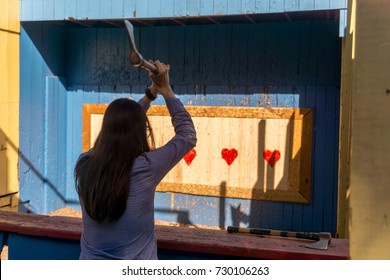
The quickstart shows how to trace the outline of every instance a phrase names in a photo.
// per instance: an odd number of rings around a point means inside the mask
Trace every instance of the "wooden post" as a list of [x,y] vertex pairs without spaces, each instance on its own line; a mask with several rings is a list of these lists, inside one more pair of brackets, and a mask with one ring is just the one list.
[[390,2],[386,0],[351,0],[349,4],[350,15],[348,28],[350,49],[349,57],[350,69],[342,74],[346,75],[343,81],[350,79],[349,90],[351,101],[351,109],[349,113],[351,117],[350,158],[350,205],[349,209],[350,259],[390,259],[390,205],[389,201],[390,193],[390,95],[390,16]]
[[18,176],[18,158],[19,136],[19,36],[20,32],[19,15],[19,0],[6,0],[0,2],[0,197],[0,207],[11,207],[15,209],[15,195],[18,191],[19,187]]

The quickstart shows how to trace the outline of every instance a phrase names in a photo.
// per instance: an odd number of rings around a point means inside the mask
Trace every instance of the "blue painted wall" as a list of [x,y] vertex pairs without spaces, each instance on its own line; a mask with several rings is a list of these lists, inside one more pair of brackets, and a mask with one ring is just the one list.
[[20,79],[20,158],[19,162],[20,194],[21,205],[26,207],[25,211],[45,213],[55,208],[64,206],[66,199],[65,195],[66,191],[64,167],[67,163],[61,159],[66,158],[66,146],[63,140],[66,135],[66,94],[65,81],[57,76],[65,76],[66,58],[64,30],[56,26],[39,23],[32,23],[21,28],[20,49]]
[[196,17],[201,17],[205,18],[212,17],[218,22],[222,16],[243,15],[249,16],[257,14],[279,14],[285,17],[290,18],[286,13],[319,11],[334,10],[339,10],[339,36],[344,37],[346,28],[347,0],[232,0],[126,0],[20,0],[20,13],[21,21],[61,21],[65,20],[74,21],[84,21],[95,20],[120,20],[124,18],[138,20],[162,18],[167,18],[190,19]]
[[[338,23],[333,21],[301,21],[246,24],[136,28],[135,34],[139,49],[145,58],[159,59],[171,64],[172,71],[171,80],[175,91],[185,104],[200,105],[266,107],[297,107],[314,109],[312,188],[310,205],[300,204],[196,196],[181,194],[174,194],[174,206],[171,210],[171,194],[156,193],[156,219],[197,224],[222,226],[235,225],[302,231],[326,231],[335,232],[337,217],[337,162],[339,115],[339,99],[341,42]],[[22,156],[20,166],[21,200],[29,200],[28,207],[35,213],[48,213],[64,206],[79,207],[73,181],[73,166],[81,150],[81,106],[85,103],[108,103],[118,97],[139,98],[148,81],[146,72],[130,67],[127,60],[128,44],[125,30],[121,28],[66,28],[49,23],[27,22],[22,24],[21,43],[21,97],[20,144]],[[160,97],[154,104],[163,104]]]
[[28,21],[56,20],[73,19],[104,19],[141,18],[174,17],[205,16],[222,15],[252,14],[259,13],[279,13],[297,11],[308,11],[334,9],[347,9],[347,0],[238,0],[135,0],[21,0],[21,21]]

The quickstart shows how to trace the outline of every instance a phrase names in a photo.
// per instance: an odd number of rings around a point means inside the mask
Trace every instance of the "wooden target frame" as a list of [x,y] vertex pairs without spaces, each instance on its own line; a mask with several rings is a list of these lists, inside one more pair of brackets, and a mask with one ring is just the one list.
[[[185,107],[192,117],[196,128],[198,141],[197,147],[175,166],[157,187],[157,191],[162,192],[184,193],[195,195],[304,203],[310,203],[312,136],[312,110],[303,108],[264,108],[242,107],[190,106]],[[100,129],[102,117],[108,105],[104,104],[83,104],[82,150],[86,151],[91,147]],[[171,139],[174,134],[170,116],[166,106],[151,106],[147,113],[153,129],[157,148]]]

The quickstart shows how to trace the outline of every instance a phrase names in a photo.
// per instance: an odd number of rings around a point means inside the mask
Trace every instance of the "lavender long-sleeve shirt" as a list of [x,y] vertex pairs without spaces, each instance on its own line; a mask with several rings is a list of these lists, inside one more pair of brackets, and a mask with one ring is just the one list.
[[[157,149],[136,158],[133,166],[130,191],[125,212],[119,220],[113,223],[106,223],[100,224],[89,217],[81,203],[83,222],[83,231],[81,239],[81,250],[80,259],[157,259],[157,251],[156,240],[154,230],[154,198],[156,186],[164,177],[185,155],[189,151],[196,145],[196,134],[194,126],[190,116],[179,99],[175,98],[167,98],[166,103],[172,119],[172,123],[175,130],[175,136],[165,145]],[[139,102],[146,112],[150,106],[141,99]],[[83,157],[86,153],[79,157]]]

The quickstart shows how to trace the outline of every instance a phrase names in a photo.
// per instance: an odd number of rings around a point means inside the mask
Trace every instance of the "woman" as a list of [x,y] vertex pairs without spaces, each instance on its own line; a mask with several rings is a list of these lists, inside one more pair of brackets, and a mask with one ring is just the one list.
[[[157,253],[156,240],[154,232],[154,195],[156,187],[163,178],[196,144],[196,133],[190,116],[179,99],[175,97],[169,82],[169,66],[156,61],[154,63],[159,71],[157,75],[149,73],[153,85],[145,91],[146,95],[138,102],[123,98],[113,101],[108,107],[104,115],[102,127],[92,149],[80,155],[75,167],[75,180],[82,210],[83,230],[81,241],[81,250],[80,259],[157,259]],[[165,98],[175,131],[175,136],[163,146],[151,151],[148,142],[149,136],[153,146],[153,135],[146,114],[152,100],[156,98],[157,91]]]

